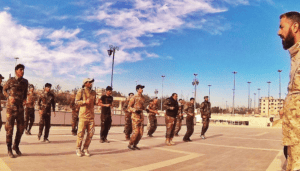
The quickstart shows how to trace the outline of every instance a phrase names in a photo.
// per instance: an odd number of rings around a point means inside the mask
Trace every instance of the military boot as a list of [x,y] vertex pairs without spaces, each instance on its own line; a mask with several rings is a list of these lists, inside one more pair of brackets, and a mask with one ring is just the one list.
[[15,156],[13,154],[11,146],[12,145],[8,145],[8,155],[10,158],[14,158]]
[[19,151],[19,147],[14,145],[13,148],[13,149],[16,153],[17,155],[21,156],[22,154],[20,150]]
[[130,135],[125,135],[126,140],[130,140]]
[[170,141],[169,141],[171,145],[175,145],[175,143],[171,140],[174,138],[170,138]]
[[170,138],[166,138],[165,143],[167,144],[165,145],[171,146],[170,142]]

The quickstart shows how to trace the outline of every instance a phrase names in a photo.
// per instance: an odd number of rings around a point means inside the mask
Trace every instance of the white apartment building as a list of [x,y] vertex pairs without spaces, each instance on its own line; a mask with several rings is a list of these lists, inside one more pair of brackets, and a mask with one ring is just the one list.
[[272,97],[261,97],[263,98],[259,99],[259,107],[261,115],[263,116],[278,115],[280,110],[282,109],[283,105],[284,99],[275,99]]

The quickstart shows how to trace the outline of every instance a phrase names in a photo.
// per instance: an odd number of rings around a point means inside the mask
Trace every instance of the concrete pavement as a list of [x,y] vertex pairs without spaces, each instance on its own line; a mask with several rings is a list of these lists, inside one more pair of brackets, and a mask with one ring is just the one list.
[[99,143],[99,137],[100,127],[96,127],[96,131],[89,150],[92,157],[77,157],[75,153],[76,143],[76,137],[72,136],[70,127],[63,127],[55,126],[51,127],[49,139],[52,143],[42,143],[37,140],[38,127],[34,126],[32,131],[33,135],[29,136],[24,133],[20,147],[23,156],[12,159],[7,157],[7,153],[5,141],[5,131],[3,128],[0,133],[0,170],[24,171],[47,170],[51,171],[54,170],[90,171],[95,170],[191,170],[214,171],[264,171],[266,170],[271,171],[282,170],[285,160],[282,152],[281,137],[281,129],[277,128],[261,128],[230,126],[219,126],[211,125],[207,133],[207,139],[203,140],[199,137],[201,130],[201,126],[195,126],[195,131],[191,138],[193,141],[188,143],[181,141],[186,130],[186,126],[183,126],[179,137],[174,138],[176,145],[167,147],[164,143],[165,127],[161,125],[154,134],[154,137],[150,138],[146,136],[146,126],[145,128],[144,135],[139,145],[141,150],[130,151],[127,147],[128,143],[125,139],[123,132],[123,127],[112,127],[108,136],[109,143]]

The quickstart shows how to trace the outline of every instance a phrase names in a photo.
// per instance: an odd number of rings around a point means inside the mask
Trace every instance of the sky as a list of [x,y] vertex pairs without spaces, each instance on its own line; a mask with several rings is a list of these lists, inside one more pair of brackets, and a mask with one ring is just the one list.
[[[88,77],[95,79],[94,87],[104,88],[111,84],[112,56],[108,56],[109,45],[117,46],[119,50],[115,51],[113,82],[113,89],[126,95],[130,92],[135,92],[136,83],[145,85],[144,93],[155,97],[154,91],[158,89],[158,95],[170,96],[173,92],[178,93],[180,98],[188,99],[193,96],[195,90],[192,84],[195,72],[200,83],[197,87],[197,101],[202,102],[204,96],[209,94],[209,86],[212,106],[232,106],[232,101],[234,76],[233,71],[238,72],[235,76],[235,106],[248,106],[248,87],[250,82],[250,95],[254,106],[254,98],[257,106],[258,88],[260,88],[260,97],[268,97],[268,81],[270,81],[270,96],[279,98],[279,74],[277,70],[281,69],[281,81],[282,99],[287,94],[286,90],[289,80],[290,61],[288,51],[283,50],[281,40],[277,34],[279,26],[279,17],[282,13],[300,10],[299,0],[282,1],[276,0],[129,0],[118,1],[114,0],[62,0],[41,1],[1,0],[0,5],[0,73],[7,79],[9,74],[14,75],[15,57],[19,58],[16,62],[26,65],[24,78],[41,89],[46,82],[61,86],[63,91],[81,87],[83,79]],[[165,76],[163,81],[161,75]]]

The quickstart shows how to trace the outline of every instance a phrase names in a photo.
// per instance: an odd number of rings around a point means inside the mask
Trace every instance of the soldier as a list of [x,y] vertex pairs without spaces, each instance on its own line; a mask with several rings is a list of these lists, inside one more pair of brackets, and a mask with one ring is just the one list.
[[72,119],[71,121],[72,129],[71,131],[73,136],[76,136],[77,135],[78,125],[79,117],[78,119],[79,111],[79,106],[75,104],[76,91],[75,90],[73,95],[71,95],[70,100],[70,107],[72,110]]
[[299,112],[300,108],[299,104],[300,94],[299,95],[300,87],[300,32],[300,12],[288,12],[280,15],[280,24],[278,34],[282,40],[282,44],[284,49],[289,51],[290,55],[291,62],[290,81],[288,87],[288,94],[285,99],[283,106],[282,126],[283,138],[283,145],[287,146],[287,150],[288,154],[286,171],[296,170],[300,170],[300,131]]
[[156,98],[154,98],[147,107],[148,116],[149,124],[150,122],[148,129],[148,134],[146,134],[150,137],[153,137],[153,135],[152,135],[155,131],[157,128],[157,121],[156,114],[160,114],[158,112],[158,99]]
[[15,68],[15,72],[16,76],[9,79],[6,83],[3,88],[3,92],[5,96],[8,100],[7,104],[6,123],[5,127],[6,131],[6,140],[8,151],[8,156],[12,158],[16,157],[13,154],[11,146],[12,146],[12,142],[13,130],[15,121],[16,119],[17,125],[17,130],[14,142],[13,149],[16,153],[17,155],[21,156],[22,154],[19,148],[20,141],[24,131],[24,109],[23,104],[26,103],[27,94],[28,88],[28,83],[27,79],[23,78],[25,66],[21,64],[18,64]]
[[130,135],[132,132],[132,127],[131,112],[128,111],[128,105],[130,100],[134,95],[133,93],[129,93],[128,96],[128,97],[123,106],[123,110],[125,114],[125,122],[124,131],[126,140],[130,140]]
[[143,136],[144,126],[144,117],[143,113],[145,100],[144,96],[142,95],[144,86],[140,85],[137,85],[136,88],[137,94],[132,97],[129,102],[128,109],[129,112],[132,112],[132,117],[131,115],[132,121],[132,126],[133,132],[129,142],[128,148],[131,150],[136,150],[134,149],[140,150],[140,149],[137,145],[142,137]]
[[105,142],[108,143],[110,142],[107,140],[108,133],[111,127],[112,120],[111,117],[111,109],[113,100],[112,93],[112,87],[108,86],[107,86],[106,90],[106,94],[101,96],[100,101],[99,99],[99,104],[101,107],[101,123],[100,138],[100,142],[103,143]]
[[40,117],[39,127],[38,140],[40,140],[43,132],[45,126],[44,139],[41,141],[44,142],[50,143],[49,138],[48,140],[51,123],[51,106],[52,106],[54,117],[56,116],[55,109],[55,99],[54,94],[50,91],[52,86],[50,83],[46,83],[45,86],[44,91],[40,96],[38,102],[39,111]]
[[[94,112],[94,107],[96,104],[96,93],[92,88],[92,84],[94,81],[94,79],[86,78],[85,80],[84,78],[82,89],[78,91],[76,97],[75,101],[76,105],[80,106],[79,113],[79,122],[78,126],[77,143],[76,152],[77,156],[81,157],[82,155],[89,156],[90,156],[88,149],[95,131]],[[87,131],[87,134],[85,142],[83,146],[83,150],[81,152],[82,141],[84,137],[85,131]]]
[[2,83],[2,79],[4,79],[4,78],[0,73],[0,132],[1,130],[3,121],[2,123],[2,119],[1,113],[2,109],[2,105],[1,100],[4,99],[3,90],[3,88],[1,84]]
[[194,119],[195,115],[194,110],[194,98],[190,98],[190,102],[186,103],[184,106],[184,111],[186,114],[187,115],[186,120],[187,131],[184,137],[183,136],[183,141],[186,142],[193,141],[190,138],[194,131]]
[[[34,93],[34,87],[31,83],[29,86],[29,91],[27,95],[26,107],[25,112],[25,134],[30,135],[31,135],[31,129],[33,125],[35,118],[35,109],[34,109],[36,98],[37,100],[36,93]],[[28,124],[29,122],[29,126]]]
[[205,96],[204,99],[205,99],[204,102],[201,103],[200,108],[200,109],[202,120],[203,125],[202,130],[200,137],[203,139],[205,139],[205,134],[208,129],[210,120],[209,119],[211,116],[211,104],[208,100],[208,96]]
[[165,118],[166,126],[166,140],[165,142],[168,146],[176,144],[172,141],[172,140],[174,136],[175,129],[176,123],[176,116],[177,118],[179,108],[177,100],[178,95],[175,93],[173,93],[171,97],[166,99],[163,106],[166,108]]
[[183,117],[183,112],[184,104],[185,102],[181,99],[179,99],[179,108],[177,118],[175,129],[175,136],[179,136],[179,134],[178,134],[181,129]]

